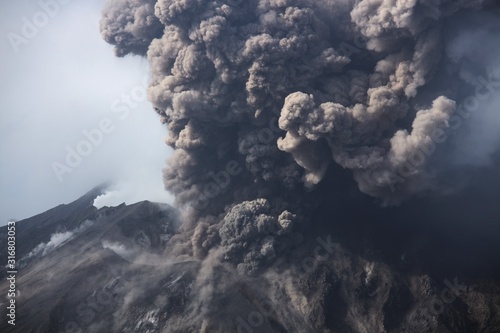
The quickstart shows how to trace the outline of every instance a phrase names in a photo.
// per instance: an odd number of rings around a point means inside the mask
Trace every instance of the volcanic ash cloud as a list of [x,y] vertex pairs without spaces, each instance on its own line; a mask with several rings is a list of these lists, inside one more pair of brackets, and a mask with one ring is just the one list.
[[[466,127],[469,136],[490,138],[480,157],[496,152],[498,147],[494,129],[478,134],[487,117],[494,117],[489,101],[498,97],[500,77],[498,56],[491,56],[500,46],[499,24],[493,1],[479,0],[472,1],[318,0],[236,0],[214,1],[190,0],[109,0],[103,12],[101,31],[104,39],[115,46],[116,56],[133,54],[147,57],[151,70],[149,99],[168,129],[167,144],[175,150],[164,172],[164,184],[175,195],[178,205],[187,209],[181,233],[171,240],[171,254],[228,265],[242,276],[258,275],[287,260],[287,253],[301,241],[296,229],[306,230],[308,213],[320,199],[332,197],[341,189],[321,186],[326,178],[344,177],[347,169],[361,191],[388,204],[396,204],[416,194],[443,189],[440,179],[466,159],[480,159],[474,149],[455,149]],[[468,103],[479,93],[490,98],[476,107],[480,120],[463,127],[457,126],[458,121],[467,122]],[[291,275],[282,278],[289,282],[278,299],[302,298]],[[298,309],[282,311],[284,317],[290,318],[312,311],[303,298]],[[206,302],[216,296],[208,291],[197,302]],[[267,274],[269,286],[275,281]]]

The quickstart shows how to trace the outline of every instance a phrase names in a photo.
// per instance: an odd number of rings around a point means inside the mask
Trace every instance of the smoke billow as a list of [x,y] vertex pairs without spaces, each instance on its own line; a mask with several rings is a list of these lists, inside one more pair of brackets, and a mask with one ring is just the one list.
[[155,1],[144,1],[138,0],[123,1],[108,1],[104,10],[104,14],[101,23],[101,32],[103,37],[106,42],[116,45],[115,51],[117,56],[123,56],[130,53],[138,55],[146,55],[149,45],[153,39],[161,36],[163,28],[154,15],[154,11]]
[[[453,191],[457,181],[450,181],[451,173],[465,163],[479,167],[491,162],[490,157],[498,151],[500,137],[491,122],[499,124],[500,118],[493,110],[499,95],[500,81],[498,2],[484,0],[467,1],[323,0],[157,0],[109,0],[104,10],[101,31],[104,39],[114,45],[117,56],[132,54],[147,56],[151,69],[149,99],[169,130],[166,143],[175,150],[164,172],[164,183],[184,212],[185,221],[179,234],[170,240],[170,255],[182,259],[193,258],[203,262],[197,281],[198,292],[185,311],[189,320],[172,322],[171,331],[210,331],[217,316],[208,309],[220,303],[221,279],[229,286],[260,281],[261,293],[273,302],[274,312],[288,331],[324,329],[326,320],[320,315],[321,295],[302,286],[289,255],[302,241],[301,231],[307,230],[308,217],[318,204],[340,195],[341,188],[320,185],[326,180],[351,175],[360,191],[388,205],[397,204],[415,195]],[[381,281],[392,281],[385,269],[366,262],[338,261],[339,270],[370,268]],[[348,313],[355,332],[379,331],[381,324],[372,318],[365,323],[353,322],[363,313]],[[480,149],[461,140],[486,142]],[[389,289],[380,291],[377,297],[387,300]],[[314,324],[297,318],[312,318]]]
[[39,244],[31,251],[29,253],[19,260],[18,267],[22,268],[35,259],[45,256],[66,243],[73,239],[76,235],[81,233],[90,227],[95,223],[89,220],[85,220],[80,226],[74,229],[69,231],[65,230],[65,231],[56,232],[52,234],[48,242],[43,242]]

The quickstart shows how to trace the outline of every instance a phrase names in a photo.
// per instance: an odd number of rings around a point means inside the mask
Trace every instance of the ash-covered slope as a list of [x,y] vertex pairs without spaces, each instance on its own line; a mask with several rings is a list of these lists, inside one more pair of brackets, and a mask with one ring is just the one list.
[[[89,331],[89,326],[95,317],[99,317],[112,315],[122,300],[113,298],[119,287],[123,287],[122,279],[126,268],[131,267],[139,254],[152,258],[159,253],[176,229],[177,212],[170,205],[153,203],[145,201],[128,206],[124,204],[117,207],[105,207],[98,209],[92,206],[93,201],[101,192],[101,188],[96,188],[70,204],[58,206],[44,213],[16,223],[17,239],[17,259],[18,273],[16,279],[17,294],[16,299],[16,326],[7,325],[5,310],[8,300],[3,296],[1,301],[2,313],[0,332],[63,332],[72,327],[80,327],[83,332]],[[4,277],[0,285],[1,296],[7,294],[8,284]],[[6,227],[1,227],[1,236],[7,235]],[[6,246],[2,246],[2,258],[5,254]],[[150,269],[140,269],[144,274]],[[147,264],[147,260],[143,258],[142,263]],[[7,244],[3,238],[1,244]],[[94,330],[101,332],[110,330]]]
[[[52,234],[76,228],[80,224],[94,215],[97,210],[92,204],[94,199],[103,192],[103,186],[98,186],[70,204],[62,204],[45,212],[24,220],[16,226],[16,236],[19,241],[16,247],[16,253],[18,258],[24,257],[39,244],[48,242]],[[3,244],[7,242],[7,227],[1,227],[0,242]],[[7,253],[3,249],[0,252],[0,259],[2,263],[7,263]],[[3,270],[0,274],[2,278],[6,275]]]
[[[17,241],[25,247],[19,263],[16,327],[8,325],[2,317],[0,328],[2,332],[218,332],[263,332],[267,333],[302,332],[384,332],[441,333],[498,332],[500,328],[500,285],[498,278],[498,265],[481,263],[467,270],[465,265],[447,262],[455,256],[442,252],[451,250],[453,243],[448,238],[436,245],[437,233],[417,227],[419,223],[408,221],[405,230],[383,219],[397,220],[398,211],[388,212],[372,204],[372,211],[353,213],[352,199],[341,201],[329,210],[346,210],[343,214],[350,221],[335,221],[328,230],[319,222],[318,229],[293,231],[289,236],[294,243],[289,252],[270,268],[252,276],[238,272],[230,262],[201,260],[177,253],[173,254],[169,241],[182,235],[182,228],[178,228],[178,213],[171,207],[148,202],[98,209],[92,208],[92,198],[100,193],[92,191],[73,203],[53,209],[34,217],[17,223],[17,229],[22,230]],[[331,214],[328,210],[316,212],[310,219],[318,219]],[[495,249],[479,251],[479,255],[495,257]],[[7,284],[4,279],[0,284],[0,294],[6,295]],[[406,214],[410,209],[417,215],[418,206],[403,209]],[[378,221],[377,227],[367,219],[367,215]],[[199,321],[198,313],[204,313],[203,321]],[[1,305],[3,313],[7,304],[3,301]],[[474,275],[473,269],[483,268]],[[386,232],[379,232],[382,224]]]

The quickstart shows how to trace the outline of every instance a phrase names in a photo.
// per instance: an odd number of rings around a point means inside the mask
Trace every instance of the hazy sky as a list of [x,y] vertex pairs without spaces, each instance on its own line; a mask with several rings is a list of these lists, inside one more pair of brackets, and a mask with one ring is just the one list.
[[[116,182],[115,191],[98,201],[103,204],[145,200],[168,202],[172,199],[163,189],[161,170],[170,151],[164,143],[166,132],[144,95],[148,72],[146,60],[138,57],[116,58],[111,47],[101,39],[98,24],[104,0],[73,1],[50,8],[52,16],[45,14],[39,3],[52,1],[1,2],[0,86],[2,98],[0,118],[0,225],[5,224],[9,218],[22,219],[44,211],[59,204],[72,201],[93,187],[109,179]],[[37,29],[30,30],[30,23]]]

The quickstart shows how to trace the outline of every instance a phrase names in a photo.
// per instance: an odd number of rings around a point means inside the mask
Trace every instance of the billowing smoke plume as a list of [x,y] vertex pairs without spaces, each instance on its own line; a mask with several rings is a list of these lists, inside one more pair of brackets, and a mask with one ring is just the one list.
[[25,256],[19,260],[18,267],[22,268],[35,259],[42,257],[47,255],[56,249],[65,244],[71,240],[77,235],[81,233],[90,227],[95,223],[89,220],[85,220],[81,225],[74,229],[69,231],[64,231],[56,232],[52,234],[48,242],[43,242],[39,244],[31,251]]
[[104,10],[105,13],[101,21],[101,32],[104,39],[109,43],[116,45],[115,51],[117,56],[123,56],[129,53],[140,55],[146,55],[149,45],[154,38],[161,36],[163,28],[154,15],[154,8],[156,1],[147,1],[137,0],[123,1],[119,0],[117,1],[108,1]]
[[[168,128],[167,144],[176,150],[164,172],[165,187],[176,195],[177,204],[186,211],[182,232],[171,240],[170,254],[179,258],[194,258],[204,262],[198,287],[204,286],[189,308],[189,322],[176,322],[172,331],[213,329],[206,321],[216,316],[206,309],[215,303],[221,287],[214,285],[227,274],[217,273],[214,267],[233,267],[242,280],[263,278],[262,284],[289,332],[311,329],[310,325],[292,318],[315,317],[314,327],[321,330],[326,320],[317,314],[320,295],[299,287],[293,270],[287,266],[288,254],[302,241],[298,231],[307,229],[309,214],[319,202],[336,195],[342,189],[321,185],[326,181],[351,174],[360,191],[381,200],[383,204],[397,204],[416,194],[451,192],[450,173],[464,163],[483,166],[497,150],[500,137],[493,126],[483,126],[493,121],[498,125],[500,118],[493,110],[493,101],[498,101],[500,80],[498,4],[485,0],[464,1],[328,0],[110,0],[104,11],[101,28],[104,39],[114,45],[117,55],[135,54],[147,56],[151,67],[150,100]],[[461,137],[479,138],[488,144],[479,151],[473,146],[459,145]],[[357,332],[369,331],[381,323],[352,324]],[[362,266],[367,263],[344,263],[340,266]],[[350,313],[351,320],[363,314]]]

